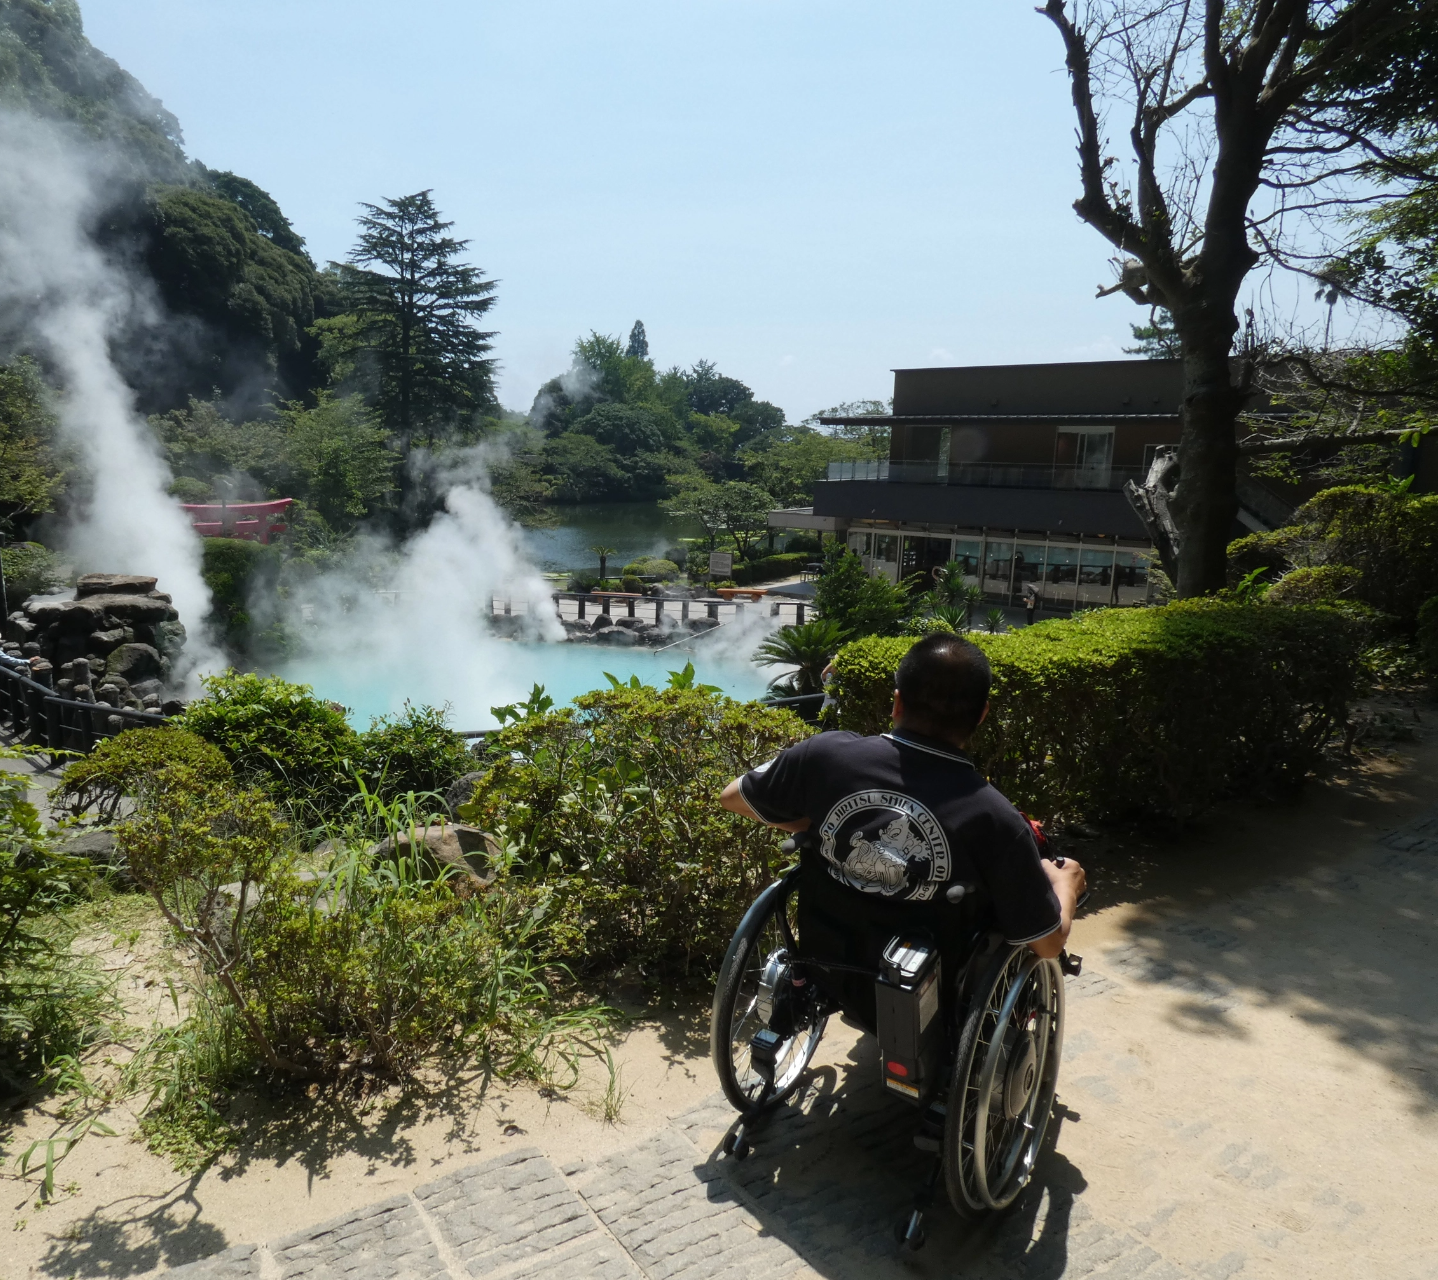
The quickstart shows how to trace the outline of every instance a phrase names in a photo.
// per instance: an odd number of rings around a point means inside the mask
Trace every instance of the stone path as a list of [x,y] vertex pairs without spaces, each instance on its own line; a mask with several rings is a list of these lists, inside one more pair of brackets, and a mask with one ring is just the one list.
[[[1070,987],[1072,1029],[1048,1151],[1030,1188],[1002,1221],[968,1233],[944,1207],[929,1215],[929,1247],[914,1260],[900,1261],[890,1233],[926,1172],[926,1158],[912,1147],[913,1113],[878,1089],[871,1040],[859,1040],[846,1068],[820,1067],[802,1099],[773,1115],[743,1163],[716,1154],[734,1114],[718,1095],[654,1134],[613,1153],[558,1167],[536,1148],[514,1151],[266,1245],[237,1247],[169,1273],[187,1280],[464,1280],[468,1277],[527,1280],[831,1277],[963,1276],[967,1280],[1224,1280],[1231,1275],[1311,1275],[1331,1261],[1330,1275],[1438,1276],[1426,1246],[1407,1247],[1398,1265],[1376,1264],[1386,1242],[1379,1198],[1406,1184],[1421,1203],[1427,1198],[1421,1150],[1364,1204],[1354,1200],[1339,1148],[1306,1159],[1302,1127],[1313,1127],[1318,1113],[1290,1114],[1257,1097],[1283,1123],[1267,1134],[1227,1099],[1270,1087],[1261,1082],[1196,1080],[1192,1098],[1134,1092],[1144,1072],[1109,1022],[1127,1004],[1221,1029],[1234,1018],[1257,1018],[1272,995],[1246,958],[1253,937],[1280,936],[1287,920],[1323,907],[1365,920],[1361,951],[1366,963],[1401,972],[1387,952],[1424,925],[1438,889],[1438,812],[1394,832],[1344,865],[1259,886],[1221,909],[1195,911],[1161,925],[1149,938],[1110,946]],[[1065,1154],[1064,1128],[1080,1119],[1075,1103],[1087,1110],[1085,1164],[1092,1170],[1122,1166],[1154,1194],[1105,1221],[1080,1198],[1089,1184]],[[1438,1028],[1410,1007],[1395,1021],[1381,1003],[1365,1006],[1370,1041],[1387,1027],[1390,1064],[1424,1073],[1438,1042]],[[1337,952],[1302,956],[1291,946],[1279,948],[1328,983],[1341,983],[1353,962]],[[1273,1095],[1304,1087],[1301,1075],[1274,1080]],[[1217,1228],[1200,1246],[1189,1222]],[[1252,934],[1234,932],[1249,916],[1261,926]],[[1326,955],[1333,978],[1316,968]]]

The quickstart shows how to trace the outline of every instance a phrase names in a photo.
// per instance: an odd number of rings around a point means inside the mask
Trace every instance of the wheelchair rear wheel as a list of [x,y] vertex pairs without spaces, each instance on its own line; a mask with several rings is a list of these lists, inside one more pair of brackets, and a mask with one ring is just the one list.
[[727,1099],[739,1111],[748,1113],[761,1101],[765,1082],[751,1062],[751,1040],[755,1033],[767,1027],[782,1038],[775,1056],[771,1103],[781,1102],[794,1091],[814,1054],[827,1020],[819,1011],[816,989],[800,976],[796,982],[791,953],[795,910],[794,877],[792,873],[765,890],[750,908],[737,929],[721,968],[711,1015],[711,1058]]
[[1064,977],[1057,961],[1041,959],[1024,946],[1001,949],[978,984],[961,1031],[952,1083],[946,1105],[944,1161],[948,1194],[955,1210],[970,1219],[1007,1208],[1028,1183],[1048,1125],[1055,1093],[1064,1027]]

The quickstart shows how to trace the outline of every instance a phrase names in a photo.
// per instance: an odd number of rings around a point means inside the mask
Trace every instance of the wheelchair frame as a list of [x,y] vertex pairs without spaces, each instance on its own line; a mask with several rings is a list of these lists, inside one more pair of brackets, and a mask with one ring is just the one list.
[[[896,1225],[896,1240],[908,1251],[923,1247],[923,1217],[942,1179],[952,1208],[964,1219],[978,1219],[1009,1207],[1030,1180],[1051,1115],[1061,1055],[1064,1021],[1064,973],[1077,973],[1081,958],[1041,959],[1028,948],[999,942],[997,947],[975,946],[954,985],[948,1008],[943,1008],[945,1043],[939,1089],[920,1104],[915,1146],[936,1156],[927,1180],[915,1198],[914,1210]],[[877,971],[804,957],[794,934],[800,868],[796,865],[762,892],[739,923],[721,968],[711,1015],[711,1056],[727,1099],[741,1114],[724,1139],[724,1153],[740,1160],[749,1154],[755,1123],[799,1089],[830,1015],[842,1007],[819,989],[808,970],[846,971],[878,979]]]

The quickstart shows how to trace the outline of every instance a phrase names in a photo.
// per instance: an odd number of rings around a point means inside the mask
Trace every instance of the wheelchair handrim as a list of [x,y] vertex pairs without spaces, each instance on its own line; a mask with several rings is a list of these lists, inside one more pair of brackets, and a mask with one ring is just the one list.
[[[1063,1023],[1063,979],[1055,961],[1039,959],[1030,952],[1015,952],[985,993],[986,1016],[996,989],[1008,978],[1015,958],[1019,966],[998,1009],[992,1011],[993,1024],[985,1041],[975,1044],[970,1061],[984,1054],[971,1099],[968,1073],[960,1085],[961,1097],[950,1102],[959,1106],[959,1149],[954,1153],[962,1163],[967,1144],[971,1152],[970,1177],[959,1176],[965,1197],[975,1209],[1001,1210],[1009,1206],[1028,1182],[1047,1127],[1056,1085]],[[1021,999],[1037,980],[1041,998],[1025,1011],[1025,1021],[1032,1020],[1038,1039],[1039,1072],[1022,1114],[1006,1121],[1007,1130],[990,1151],[990,1119],[998,1068],[1004,1057],[1004,1041]],[[964,1140],[972,1112],[972,1138],[968,1144]],[[1002,1164],[991,1174],[991,1164],[996,1153]]]
[[[758,1014],[757,976],[762,973],[771,953],[762,943],[762,932],[752,942],[743,960],[744,967],[738,979],[734,1011],[730,1021],[728,1040],[735,1081],[741,1093],[752,1102],[758,1098],[763,1086],[761,1077],[749,1067],[740,1068],[748,1053],[750,1036],[766,1024]],[[776,1101],[787,1095],[807,1066],[824,1028],[825,1019],[816,1019],[787,1039],[781,1052],[774,1078],[774,1097]],[[756,990],[744,990],[746,985],[752,985]]]

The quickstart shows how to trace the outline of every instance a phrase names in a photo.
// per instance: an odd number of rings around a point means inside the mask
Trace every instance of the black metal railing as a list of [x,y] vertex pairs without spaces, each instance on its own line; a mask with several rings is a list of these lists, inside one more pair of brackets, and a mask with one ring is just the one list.
[[1143,468],[1122,466],[1086,466],[1066,464],[943,463],[931,461],[914,462],[878,460],[834,462],[828,463],[826,479],[830,481],[868,480],[900,483],[1071,490],[1121,490],[1128,481],[1142,479]]
[[0,667],[0,722],[7,723],[12,734],[24,744],[50,753],[52,766],[63,752],[88,753],[100,741],[130,728],[162,726],[168,722],[162,715],[61,697],[49,687],[12,670]]

